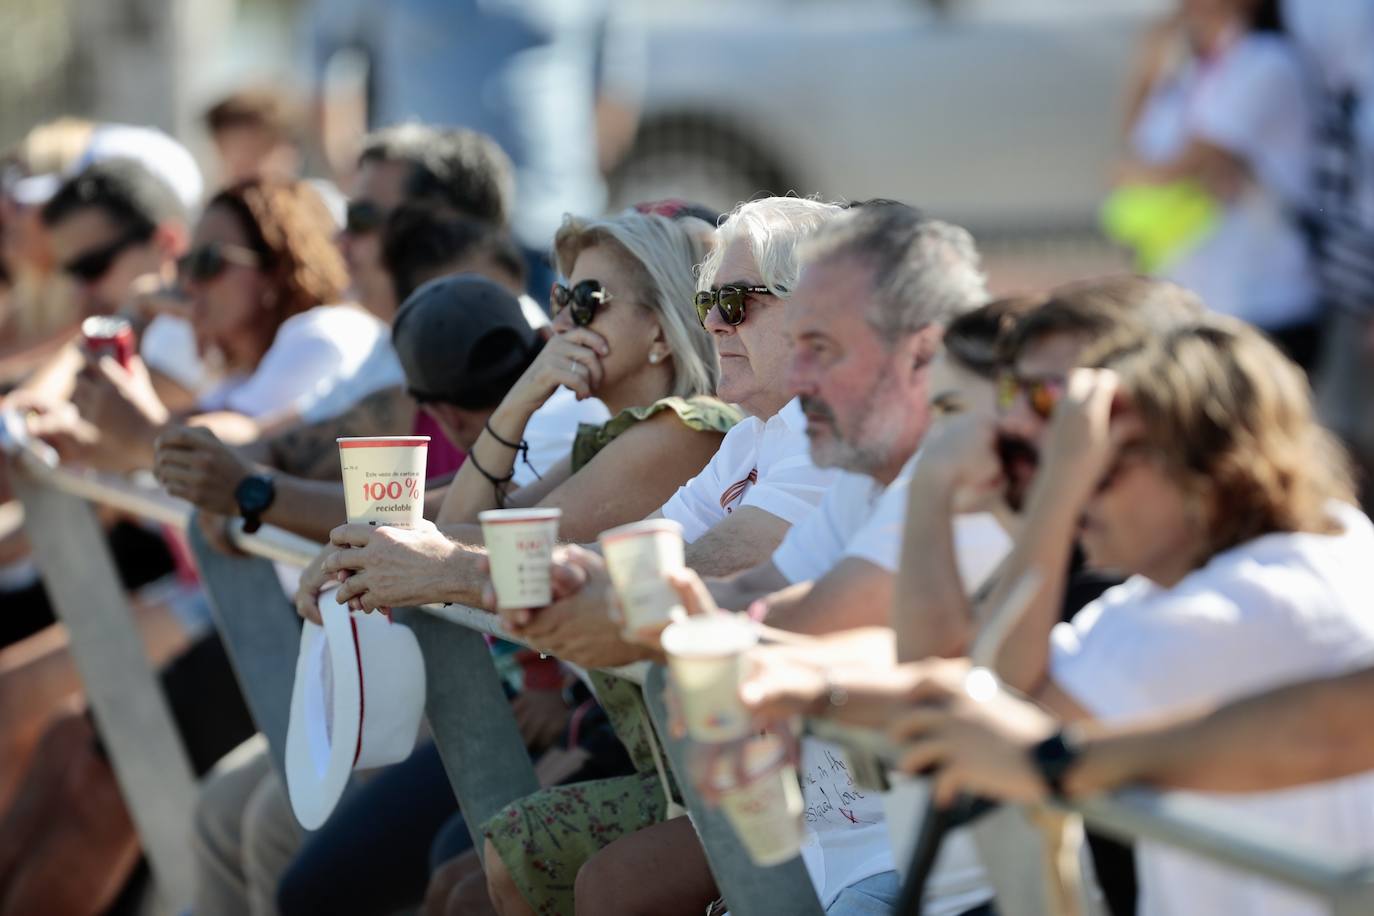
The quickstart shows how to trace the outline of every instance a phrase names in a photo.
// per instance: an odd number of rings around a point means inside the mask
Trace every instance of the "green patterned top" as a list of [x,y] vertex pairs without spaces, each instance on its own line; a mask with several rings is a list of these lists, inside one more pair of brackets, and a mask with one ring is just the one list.
[[614,439],[633,426],[664,410],[673,410],[684,425],[693,430],[725,433],[744,417],[738,409],[711,396],[695,396],[688,399],[674,396],[664,398],[648,406],[627,408],[603,424],[581,424],[573,442],[571,453],[571,469],[575,473],[589,462]]

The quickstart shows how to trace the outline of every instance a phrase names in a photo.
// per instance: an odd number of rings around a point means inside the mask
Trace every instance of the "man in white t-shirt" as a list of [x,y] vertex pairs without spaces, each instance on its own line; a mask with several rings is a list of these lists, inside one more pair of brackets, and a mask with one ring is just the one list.
[[[922,217],[910,207],[893,205],[855,210],[826,225],[803,246],[801,277],[786,318],[793,349],[788,378],[805,421],[813,464],[842,470],[817,509],[792,528],[769,560],[735,578],[713,582],[728,606],[741,607],[752,595],[787,589],[765,602],[770,625],[820,634],[888,622],[906,504],[905,484],[929,420],[927,368],[938,347],[945,322],[985,301],[986,292],[971,239],[961,229]],[[806,834],[802,854],[822,904],[832,913],[860,913],[877,901],[893,902],[898,890],[881,796],[854,785],[843,751],[827,742],[803,740],[801,768]],[[963,843],[960,856],[943,858],[927,911],[956,915],[984,903],[992,896],[970,844]],[[966,538],[968,574],[982,578],[1005,549],[1008,541],[999,530],[993,540]],[[682,833],[645,834],[645,843],[678,844],[673,858],[685,869],[704,866],[700,851],[682,849]],[[592,873],[600,877],[618,873],[600,860]]]

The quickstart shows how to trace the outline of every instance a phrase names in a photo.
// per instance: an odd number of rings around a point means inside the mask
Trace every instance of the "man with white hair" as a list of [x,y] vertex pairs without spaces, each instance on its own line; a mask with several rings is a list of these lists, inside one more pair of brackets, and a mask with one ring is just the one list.
[[[983,303],[987,294],[972,240],[961,228],[927,218],[903,205],[860,208],[826,225],[803,246],[801,278],[786,320],[793,347],[788,384],[804,406],[813,463],[844,470],[815,513],[790,531],[770,561],[733,580],[713,583],[727,607],[742,607],[758,592],[784,588],[753,609],[779,628],[821,634],[888,624],[907,502],[906,487],[930,419],[929,366],[948,322]],[[834,915],[876,912],[895,901],[898,889],[881,796],[855,786],[838,747],[806,738],[802,744],[801,766],[806,828],[802,854],[823,907]],[[714,882],[691,824],[680,818],[640,832],[594,857],[576,879],[579,912],[671,912],[679,899],[698,905],[715,895]],[[984,905],[991,895],[967,842],[935,877],[929,912],[961,914]],[[961,518],[956,534],[958,559],[974,582],[988,573],[1008,544],[989,516]],[[633,880],[658,859],[678,863],[670,887]]]

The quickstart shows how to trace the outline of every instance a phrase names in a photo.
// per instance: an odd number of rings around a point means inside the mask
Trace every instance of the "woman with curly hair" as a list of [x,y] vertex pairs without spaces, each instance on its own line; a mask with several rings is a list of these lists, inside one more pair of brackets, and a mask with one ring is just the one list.
[[[377,381],[362,375],[365,359],[388,328],[360,307],[337,304],[348,281],[344,265],[332,242],[333,222],[315,192],[307,184],[249,181],[222,191],[208,203],[194,233],[191,250],[179,263],[179,282],[190,301],[191,318],[200,352],[224,368],[222,382],[202,396],[191,416],[175,417],[157,397],[142,361],[134,357],[127,369],[109,357],[91,365],[78,384],[73,409],[35,418],[66,459],[121,470],[152,466],[156,438],[172,422],[191,422],[229,440],[247,441],[274,423],[286,422],[314,398],[353,385],[359,398]],[[109,765],[83,712],[65,712],[52,718],[14,796],[21,800],[0,813],[0,914],[40,912],[74,915],[104,911],[138,864],[141,846]],[[194,767],[200,773],[253,732],[217,639],[205,636],[165,667],[163,682]],[[28,696],[19,672],[0,679],[0,695]]]
[[224,372],[220,382],[202,396],[192,416],[174,417],[157,398],[138,359],[127,369],[108,359],[93,366],[73,397],[82,421],[79,429],[45,430],[64,457],[121,471],[152,466],[156,436],[173,421],[203,426],[230,442],[245,442],[293,422],[325,393],[340,404],[337,388],[345,385],[355,400],[394,380],[361,374],[368,355],[389,329],[359,306],[339,303],[347,284],[347,271],[331,237],[335,226],[322,201],[308,183],[250,180],[224,190],[210,200],[195,230],[190,250],[179,262],[179,283],[190,302],[191,320],[201,355]]

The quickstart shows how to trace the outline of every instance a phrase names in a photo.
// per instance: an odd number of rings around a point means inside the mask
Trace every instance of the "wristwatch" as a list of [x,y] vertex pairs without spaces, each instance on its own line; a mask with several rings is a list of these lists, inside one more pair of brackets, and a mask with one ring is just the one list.
[[1031,752],[1032,760],[1048,787],[1056,798],[1063,798],[1063,781],[1080,757],[1078,743],[1072,735],[1062,729],[1034,746]]
[[243,531],[250,534],[256,532],[262,525],[262,514],[270,508],[275,498],[275,487],[273,477],[267,474],[250,474],[239,483],[235,490],[234,496],[240,512],[244,520]]

